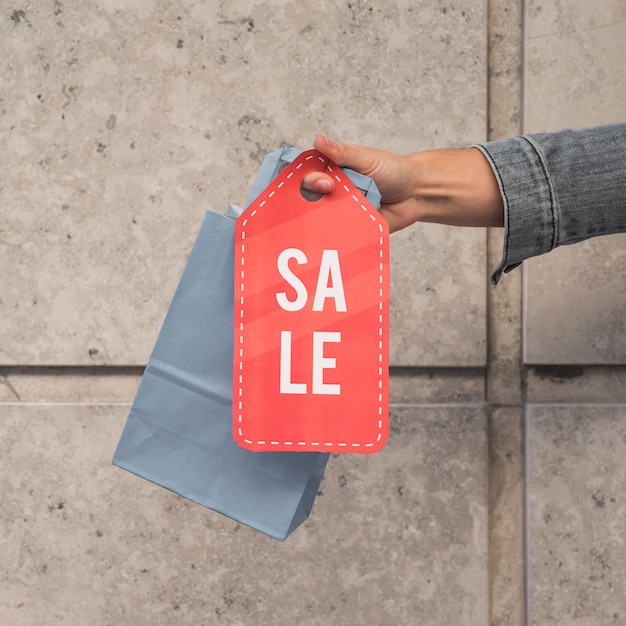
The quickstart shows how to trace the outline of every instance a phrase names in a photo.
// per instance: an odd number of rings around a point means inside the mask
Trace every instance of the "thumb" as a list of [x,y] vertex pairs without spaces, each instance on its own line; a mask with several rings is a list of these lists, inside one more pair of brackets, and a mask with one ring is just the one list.
[[344,150],[343,145],[338,142],[330,140],[330,139],[323,135],[317,135],[314,140],[313,147],[338,165],[342,165],[344,164],[339,162],[342,160]]
[[374,149],[361,146],[346,144],[331,140],[323,135],[318,135],[315,139],[313,144],[315,149],[338,165],[347,167],[365,175],[369,176],[374,173],[378,163],[376,156],[378,151]]

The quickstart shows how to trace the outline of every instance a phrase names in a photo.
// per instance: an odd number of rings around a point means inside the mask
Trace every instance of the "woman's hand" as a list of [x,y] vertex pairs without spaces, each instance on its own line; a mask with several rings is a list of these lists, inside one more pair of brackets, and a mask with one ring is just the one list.
[[[314,147],[336,164],[350,168],[373,179],[376,183],[382,196],[380,213],[387,221],[391,232],[397,231],[417,221],[421,221],[463,226],[503,226],[503,202],[495,176],[487,160],[479,150],[474,148],[420,152],[402,156],[381,150],[362,146],[339,143],[319,135],[314,142]],[[303,185],[307,190],[328,193],[334,189],[335,180],[323,172],[312,172],[305,177]]]

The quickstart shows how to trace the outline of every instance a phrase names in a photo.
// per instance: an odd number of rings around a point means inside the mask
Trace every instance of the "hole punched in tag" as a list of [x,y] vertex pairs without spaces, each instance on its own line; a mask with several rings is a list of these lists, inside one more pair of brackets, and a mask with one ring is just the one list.
[[[308,189],[304,185],[304,178],[300,185],[300,196],[309,202],[316,202],[322,198],[326,194]],[[278,168],[277,174],[279,174],[290,164],[285,161],[280,164]]]
[[321,192],[309,190],[304,185],[303,181],[300,186],[300,194],[303,198],[309,202],[316,202],[320,200],[325,194]]
[[[304,185],[304,176],[299,187],[301,197],[308,202],[315,203],[329,194],[306,188]],[[306,160],[316,164],[318,166],[313,168],[319,171],[325,171],[327,167],[328,162],[325,158],[318,154],[317,160],[310,156]]]

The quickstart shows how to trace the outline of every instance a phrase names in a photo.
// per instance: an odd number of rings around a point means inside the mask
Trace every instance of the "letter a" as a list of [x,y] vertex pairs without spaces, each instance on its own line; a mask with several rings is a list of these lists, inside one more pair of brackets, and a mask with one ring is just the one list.
[[[312,311],[323,311],[326,298],[334,298],[335,302],[335,307],[337,312],[346,312],[347,310],[339,259],[337,250],[323,250],[318,278]],[[329,277],[331,280],[329,286]]]

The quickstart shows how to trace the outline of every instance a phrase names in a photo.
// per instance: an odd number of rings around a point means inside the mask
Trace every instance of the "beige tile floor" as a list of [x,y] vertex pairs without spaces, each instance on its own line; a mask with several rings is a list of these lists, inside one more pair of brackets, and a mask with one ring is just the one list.
[[[620,122],[626,120],[624,57],[623,42],[626,37],[626,4],[618,0],[606,0],[591,4],[583,0],[561,3],[532,0],[529,4],[527,27],[527,80],[525,132],[542,132],[559,127],[583,127]],[[525,362],[533,364],[609,364],[622,365],[626,363],[626,323],[623,313],[626,303],[624,280],[626,273],[626,235],[618,234],[554,251],[553,255],[530,260],[527,265],[525,291],[526,295]]]
[[[393,240],[392,438],[382,454],[332,457],[310,519],[282,544],[109,465],[112,454],[156,334],[204,210],[243,200],[263,154],[284,142],[306,147],[317,130],[401,152],[458,145],[535,131],[624,120],[623,31],[626,10],[621,0],[558,2],[554,0],[468,0],[432,3],[232,2],[104,2],[26,4],[7,7],[0,17],[0,140],[8,157],[0,160],[0,464],[0,579],[0,625],[299,624],[475,626],[615,625],[626,623],[623,567],[626,382],[624,341],[621,237],[609,238],[543,257],[506,276],[496,290],[487,287],[486,273],[499,259],[502,234],[419,226]],[[587,308],[601,303],[602,317]]]
[[[5,325],[0,364],[17,366],[144,365],[153,346],[154,330],[160,324],[205,210],[225,211],[230,201],[241,206],[264,155],[286,144],[306,149],[320,129],[348,141],[365,141],[404,153],[421,146],[439,147],[472,143],[484,139],[487,113],[483,105],[486,92],[486,1],[464,0],[463,9],[426,3],[417,10],[409,3],[386,2],[371,10],[365,4],[305,1],[292,5],[277,1],[207,4],[198,0],[179,0],[175,2],[34,4],[27,10],[7,11],[0,22],[2,103],[1,143],[12,157],[0,164],[3,200],[3,251],[10,269],[3,277],[0,310]],[[421,227],[398,236],[393,253],[392,362],[400,366],[485,365],[485,233]],[[466,307],[453,306],[460,296],[467,301]],[[444,116],[436,102],[445,102]]]
[[529,440],[528,510],[529,514],[529,596],[531,625],[551,624],[610,625],[625,623],[626,607],[624,595],[624,540],[626,529],[623,488],[626,477],[626,405],[549,405],[529,407],[527,417]]
[[4,529],[0,619],[1,624],[169,624],[173,623],[320,624],[412,623],[413,616],[422,615],[431,623],[485,623],[488,617],[486,452],[485,407],[433,408],[406,407],[393,410],[391,438],[383,453],[371,456],[333,456],[309,521],[284,543],[273,540],[114,467],[109,463],[129,407],[109,405],[3,406],[1,456],[12,460],[12,469],[6,473],[2,494],[2,516]]

